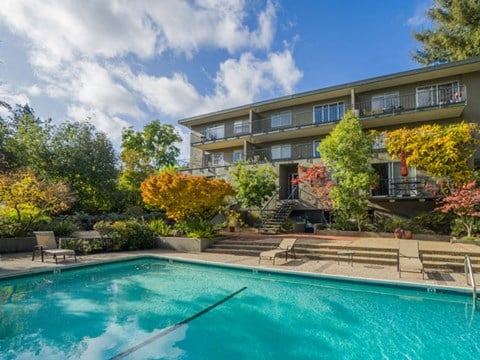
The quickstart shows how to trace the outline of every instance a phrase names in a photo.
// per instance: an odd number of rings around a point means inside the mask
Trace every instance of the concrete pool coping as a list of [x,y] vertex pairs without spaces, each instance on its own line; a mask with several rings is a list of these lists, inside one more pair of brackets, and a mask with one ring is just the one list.
[[[447,271],[443,272],[439,271],[427,272],[426,279],[422,279],[420,274],[408,274],[400,279],[397,270],[396,266],[363,264],[355,262],[352,266],[346,262],[339,262],[332,260],[289,259],[288,261],[278,258],[275,265],[264,263],[258,265],[258,257],[199,252],[191,253],[159,249],[152,250],[103,253],[77,256],[77,263],[68,258],[65,262],[61,261],[56,265],[53,259],[46,259],[43,263],[39,260],[31,261],[31,253],[0,254],[0,278],[47,270],[57,268],[61,269],[66,267],[73,268],[83,264],[107,262],[113,260],[119,260],[139,256],[155,256],[180,260],[224,264],[261,270],[272,270],[284,273],[303,274],[318,274],[371,281],[386,281],[400,284],[407,284],[429,286],[436,286],[472,290],[466,284],[466,278],[464,273]],[[477,285],[480,281],[480,274],[475,274]]]

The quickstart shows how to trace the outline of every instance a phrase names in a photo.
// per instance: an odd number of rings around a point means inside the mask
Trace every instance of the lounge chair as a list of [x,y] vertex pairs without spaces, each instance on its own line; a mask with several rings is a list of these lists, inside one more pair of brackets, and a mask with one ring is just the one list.
[[281,242],[277,248],[275,249],[270,250],[262,252],[260,254],[258,263],[260,264],[262,258],[269,259],[273,260],[273,266],[275,263],[275,257],[278,255],[285,254],[285,259],[287,262],[288,258],[288,253],[290,252],[292,253],[294,258],[296,258],[295,255],[294,245],[297,239],[295,238],[286,238],[281,241]]
[[49,254],[53,255],[56,263],[58,263],[58,256],[62,254],[65,262],[65,255],[73,255],[76,263],[76,254],[74,250],[68,249],[61,249],[61,241],[58,248],[56,243],[55,236],[53,231],[38,231],[34,233],[36,237],[37,243],[34,247],[32,255],[32,261],[34,261],[36,252],[40,252],[42,262],[44,262],[44,254]]
[[404,239],[399,239],[399,249],[397,259],[397,268],[399,273],[399,277],[401,277],[402,272],[421,273],[423,280],[425,274],[423,265],[419,251],[419,244],[418,240]]

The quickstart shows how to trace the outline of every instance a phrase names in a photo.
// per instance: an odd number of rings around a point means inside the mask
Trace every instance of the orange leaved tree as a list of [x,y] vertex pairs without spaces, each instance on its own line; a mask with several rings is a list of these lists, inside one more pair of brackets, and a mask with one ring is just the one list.
[[233,196],[234,192],[231,186],[223,179],[209,179],[205,177],[179,173],[175,173],[165,170],[158,174],[150,177],[141,184],[141,189],[143,201],[148,205],[157,207],[165,211],[167,216],[176,221],[185,220],[191,218],[204,219],[216,214],[225,203],[226,196]]

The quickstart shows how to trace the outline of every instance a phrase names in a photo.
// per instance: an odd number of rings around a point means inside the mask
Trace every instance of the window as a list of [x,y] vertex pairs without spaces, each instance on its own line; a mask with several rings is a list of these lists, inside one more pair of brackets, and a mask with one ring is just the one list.
[[224,126],[222,123],[221,125],[211,126],[213,127],[208,127],[206,130],[206,137],[208,140],[212,140],[221,139],[225,137]]
[[223,152],[221,153],[210,154],[207,158],[207,165],[208,167],[223,166],[224,164],[224,156]]
[[460,90],[460,87],[458,81],[449,83],[437,84],[421,87],[416,88],[416,99],[417,107],[426,107],[463,101]]
[[239,134],[248,133],[249,131],[249,121],[247,120],[237,120],[239,121],[235,121],[233,127],[233,133],[235,134]]
[[272,115],[271,118],[271,127],[278,127],[287,126],[291,125],[292,121],[292,114],[289,110],[289,112],[286,112]]
[[426,107],[435,105],[436,99],[436,86],[428,86],[430,87],[425,87],[417,88],[416,95],[417,108],[418,107]]
[[320,144],[320,142],[321,141],[317,140],[313,142],[313,157],[315,158],[319,158],[321,157],[318,148]]
[[234,163],[236,163],[243,159],[243,151],[240,151],[238,150],[233,152],[232,161]]
[[372,97],[372,111],[377,111],[382,110],[382,111],[395,109],[399,107],[400,105],[399,93],[397,92],[395,93],[390,93]]
[[272,146],[271,151],[271,155],[272,159],[276,160],[281,159],[287,159],[291,158],[291,146],[292,145],[288,144],[286,145],[282,145]]
[[322,123],[326,123],[338,121],[344,116],[344,102],[337,102],[339,103],[334,103],[316,106],[314,108],[314,123],[318,124]]

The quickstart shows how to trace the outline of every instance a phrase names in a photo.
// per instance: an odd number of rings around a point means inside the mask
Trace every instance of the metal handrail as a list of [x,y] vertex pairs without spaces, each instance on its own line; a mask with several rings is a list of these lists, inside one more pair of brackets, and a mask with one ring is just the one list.
[[465,255],[464,265],[465,271],[466,281],[466,285],[469,286],[469,284],[472,288],[473,305],[474,309],[476,308],[477,294],[476,289],[476,285],[472,267],[471,262],[469,255]]

